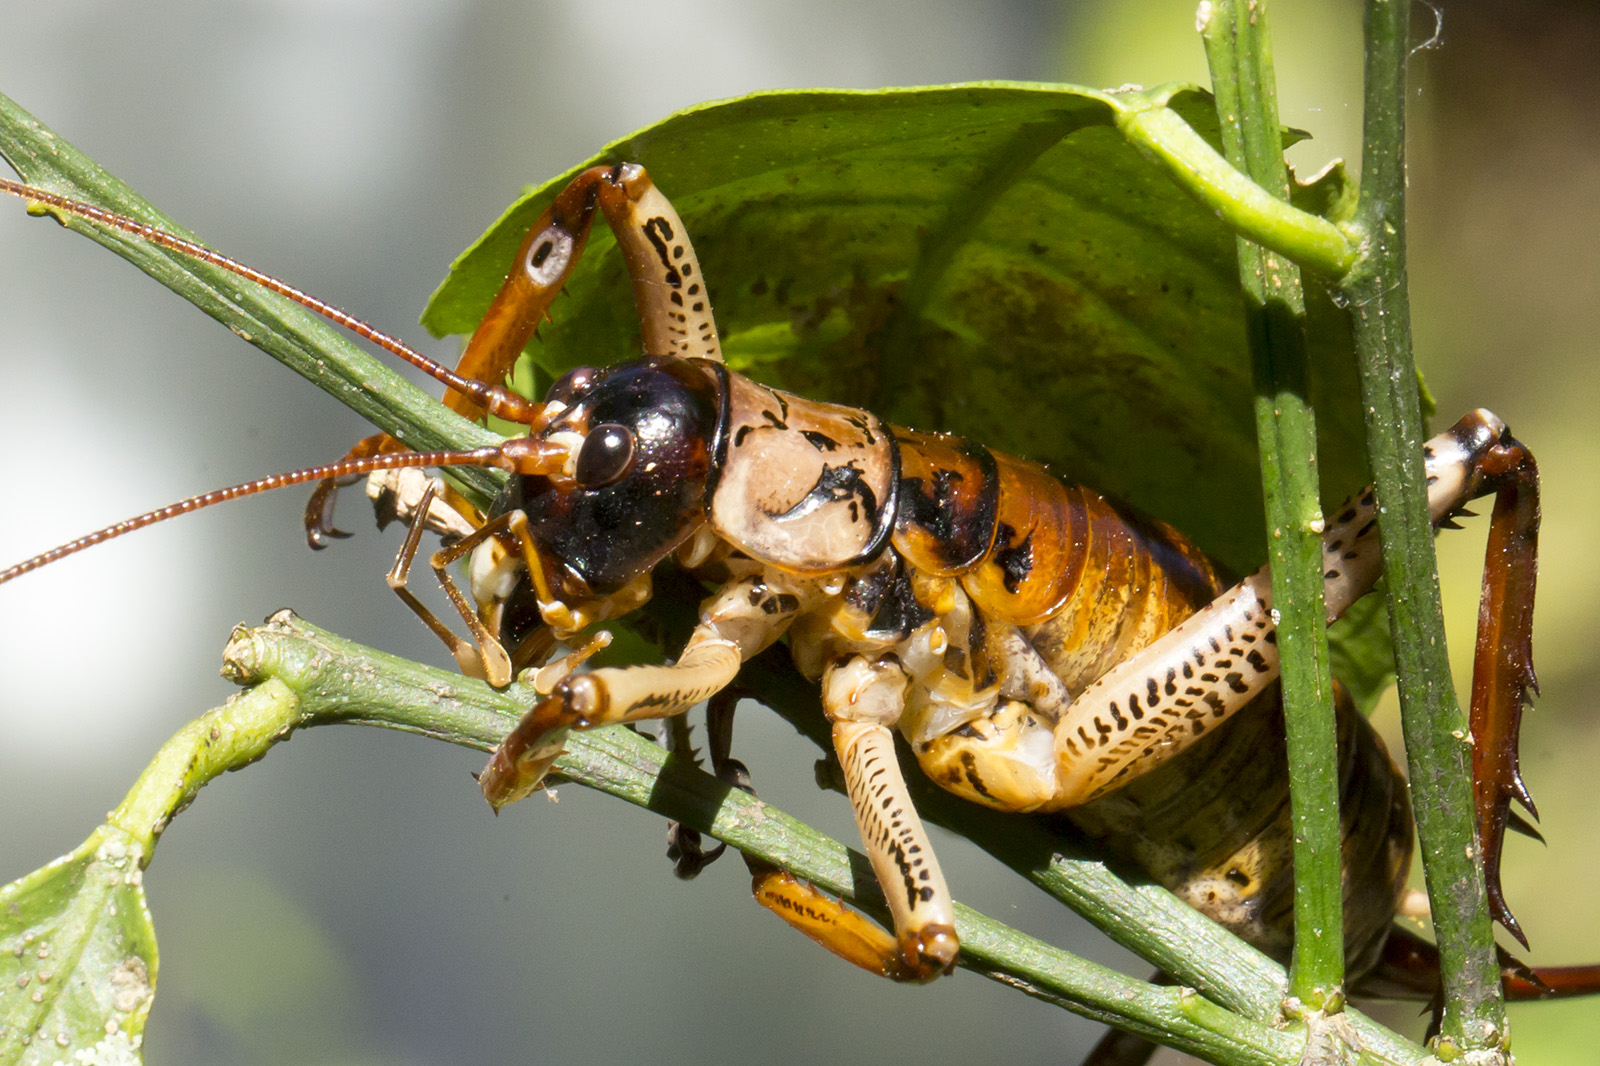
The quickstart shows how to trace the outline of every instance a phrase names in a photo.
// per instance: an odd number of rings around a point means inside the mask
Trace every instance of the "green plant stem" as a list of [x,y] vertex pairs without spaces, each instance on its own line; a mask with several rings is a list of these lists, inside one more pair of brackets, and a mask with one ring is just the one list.
[[[1241,237],[1237,249],[1256,391],[1255,410],[1259,444],[1287,735],[1295,877],[1295,944],[1290,970],[1290,994],[1313,1010],[1338,1010],[1344,978],[1340,817],[1337,742],[1323,592],[1322,519],[1316,461],[1316,425],[1308,391],[1304,296],[1297,267],[1284,257]],[[1265,0],[1216,0],[1202,31],[1212,74],[1226,159],[1269,193],[1287,202],[1290,182],[1283,157]]]
[[1355,221],[1365,236],[1361,263],[1340,286],[1352,310],[1379,513],[1407,757],[1434,925],[1440,951],[1445,999],[1440,1049],[1452,1043],[1462,1050],[1503,1048],[1505,1029],[1498,967],[1473,821],[1468,723],[1457,702],[1448,663],[1421,449],[1425,438],[1412,353],[1405,255],[1405,76],[1409,48],[1409,0],[1368,0],[1366,7],[1366,70],[1361,192]]
[[1257,184],[1222,156],[1165,103],[1181,86],[1162,86],[1147,91],[1109,94],[1118,128],[1128,140],[1165,168],[1187,191],[1244,237],[1282,255],[1308,269],[1333,279],[1343,276],[1355,262],[1356,249],[1341,228],[1328,220],[1294,207]]
[[133,836],[143,848],[146,863],[154,844],[174,814],[187,806],[205,784],[223,772],[245,766],[261,758],[271,746],[288,735],[299,722],[297,701],[293,693],[279,682],[270,682],[256,687],[191,722],[166,742],[116,809],[108,817],[108,824]]
[[[218,268],[73,216],[57,215],[62,224],[112,250],[350,408],[367,421],[420,450],[465,449],[495,442],[500,438],[463,419],[307,309]],[[0,95],[0,154],[26,182],[63,196],[79,199],[189,239],[193,234],[158,210],[7,97]],[[492,471],[464,468],[450,473],[480,504],[493,497],[504,476]]]
[[[293,693],[298,724],[358,723],[400,729],[488,751],[531,704],[532,693],[519,684],[499,693],[483,684],[363,648],[282,612],[260,628],[236,630],[225,657],[224,674],[236,682]],[[1186,988],[1152,986],[1065,953],[961,906],[956,917],[964,949],[962,965],[1086,1016],[1115,1024],[1214,1061],[1246,1066],[1296,1063],[1304,1038],[1240,1016]],[[868,860],[774,808],[683,762],[672,763],[663,749],[623,727],[574,734],[555,768],[560,775],[681,821],[844,896],[862,899],[870,910],[883,910]]]
[[[1277,966],[1156,886],[1131,886],[1045,829],[1044,822],[982,810],[921,783],[917,803],[938,821],[954,826],[1139,950],[1149,954],[1188,989],[1156,989],[1074,958],[961,907],[957,912],[966,966],[1025,992],[1220,1062],[1296,1061],[1305,1033],[1272,1031],[1283,976]],[[302,725],[354,723],[404,730],[483,750],[490,749],[529,705],[531,693],[516,685],[500,693],[477,681],[401,660],[340,638],[282,611],[264,626],[236,630],[225,657],[224,675],[241,684],[281,683],[296,695]],[[789,870],[882,916],[886,913],[867,859],[764,803],[717,780],[627,729],[609,728],[574,734],[556,768],[560,775],[672,818]],[[1425,1058],[1423,1050],[1353,1012],[1350,1018],[1371,1061],[1410,1064]],[[792,671],[777,668],[782,657],[757,659],[747,679],[780,693],[780,704],[798,701]],[[812,691],[805,726],[821,722]],[[1194,995],[1198,987],[1214,1004]]]

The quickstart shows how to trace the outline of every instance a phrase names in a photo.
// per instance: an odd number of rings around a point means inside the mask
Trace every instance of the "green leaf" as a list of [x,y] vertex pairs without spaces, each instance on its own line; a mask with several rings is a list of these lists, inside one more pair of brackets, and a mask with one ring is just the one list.
[[1386,585],[1381,582],[1378,591],[1357,601],[1329,631],[1332,675],[1347,687],[1361,712],[1369,716],[1375,709],[1380,698],[1393,684],[1395,679],[1392,639],[1387,611],[1385,607]]
[[[957,431],[996,448],[1049,462],[1061,477],[1093,486],[1164,518],[1240,573],[1265,560],[1249,365],[1232,231],[1113,128],[1117,97],[1071,86],[988,84],[878,92],[775,92],[694,108],[614,143],[589,161],[525,195],[456,262],[422,319],[435,334],[470,333],[485,310],[528,226],[579,168],[625,160],[642,163],[677,207],[696,245],[732,368],[805,395],[869,408],[903,425]],[[640,350],[636,318],[623,266],[601,225],[533,351],[545,373],[632,357]],[[1325,500],[1334,505],[1367,480],[1347,317],[1319,290],[1307,294]],[[1209,96],[1193,89],[1173,94],[1173,107],[1213,143],[1217,122]],[[1307,191],[1302,207],[1342,203],[1343,174],[1334,170]]]
[[108,823],[97,829],[77,850],[0,889],[0,1065],[70,1062],[116,1064],[139,1062],[143,1030],[154,991],[157,967],[156,943],[142,883],[142,868],[149,855],[146,843]]
[[143,875],[161,831],[213,776],[256,760],[298,723],[298,698],[279,681],[260,685],[185,726],[164,745],[119,806],[76,851],[0,889],[0,1066],[33,1066],[60,1062],[115,1066],[142,1061],[139,1048],[156,981],[158,951],[143,888]]

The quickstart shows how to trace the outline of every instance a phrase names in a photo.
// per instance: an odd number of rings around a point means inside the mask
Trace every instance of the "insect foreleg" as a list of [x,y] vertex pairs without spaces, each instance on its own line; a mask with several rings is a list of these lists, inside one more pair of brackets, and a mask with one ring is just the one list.
[[722,690],[733,681],[743,660],[764,650],[781,636],[803,603],[800,592],[775,587],[753,575],[727,584],[702,607],[700,619],[676,664],[602,668],[562,681],[551,694],[539,700],[494,752],[479,781],[485,797],[496,810],[532,793],[560,753],[568,731],[679,714]]

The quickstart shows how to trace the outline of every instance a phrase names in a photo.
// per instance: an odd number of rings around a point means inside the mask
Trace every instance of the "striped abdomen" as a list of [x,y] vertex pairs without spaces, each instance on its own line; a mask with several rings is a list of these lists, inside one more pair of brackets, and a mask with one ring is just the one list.
[[1052,669],[1074,693],[1212,599],[1223,586],[1222,576],[1208,558],[1169,526],[1115,504],[1090,489],[1065,485],[1040,465],[990,451],[961,438],[893,428],[900,455],[900,478],[892,546],[911,567],[924,573],[956,577],[985,620],[1021,627]]
[[[892,546],[915,570],[956,578],[987,622],[1015,625],[1072,696],[1212,600],[1226,584],[1216,566],[1173,528],[1119,506],[1089,489],[1064,485],[1039,465],[988,451],[963,439],[895,429],[901,475]],[[1269,954],[1286,959],[1292,936],[1292,861],[1283,721],[1275,686],[1188,752],[1128,782],[1115,792],[1065,813],[1121,860],[1132,864]],[[1404,885],[1411,849],[1411,821],[1403,782],[1369,723],[1341,699],[1339,725],[1347,955],[1352,974],[1374,963]]]

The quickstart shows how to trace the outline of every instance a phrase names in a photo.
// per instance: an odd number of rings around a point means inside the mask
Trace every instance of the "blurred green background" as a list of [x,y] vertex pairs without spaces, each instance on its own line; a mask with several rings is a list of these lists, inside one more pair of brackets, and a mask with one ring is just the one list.
[[[898,988],[833,962],[748,903],[742,864],[723,862],[689,886],[671,878],[656,819],[573,788],[490,819],[467,778],[478,755],[373,729],[309,732],[245,773],[215,783],[165,838],[148,880],[164,962],[147,1040],[151,1063],[453,1063],[463,1061],[1076,1061],[1097,1028],[965,974],[924,989]],[[768,87],[914,84],[990,78],[1061,79],[1099,86],[1206,77],[1190,3],[898,0],[582,4],[504,0],[64,0],[9,23],[0,45],[0,87],[215,245],[402,333],[452,258],[518,191],[680,106]],[[1524,764],[1551,846],[1514,841],[1507,858],[1506,891],[1544,964],[1600,959],[1595,899],[1600,805],[1588,788],[1600,751],[1592,635],[1600,618],[1600,563],[1590,547],[1600,496],[1593,471],[1600,263],[1599,16],[1591,3],[1447,0],[1439,40],[1414,57],[1411,266],[1418,355],[1445,421],[1479,404],[1501,413],[1542,460],[1546,495],[1537,655],[1545,693],[1525,725]],[[320,625],[393,651],[442,663],[440,651],[382,587],[396,538],[374,535],[353,499],[346,517],[359,536],[314,556],[299,541],[300,496],[292,492],[222,508],[77,557],[0,592],[0,880],[19,876],[75,844],[113,806],[165,736],[229,692],[214,672],[229,625],[289,604]],[[13,208],[0,211],[0,446],[12,470],[0,560],[15,560],[115,519],[211,487],[333,458],[365,430],[352,415],[105,254]],[[1316,135],[1291,155],[1304,174],[1359,151],[1359,4],[1349,0],[1277,0],[1272,12],[1285,120]],[[939,843],[959,897],[1028,931],[1141,974],[1147,969],[957,841]],[[739,745],[769,800],[849,840],[846,802],[811,783],[815,751],[758,711],[743,714]],[[1585,1003],[1518,1009],[1514,1040],[1526,1063],[1590,1063],[1600,1036],[1600,1007]],[[1482,530],[1441,541],[1455,659],[1468,666]],[[1388,1015],[1416,1030],[1414,1010]]]

